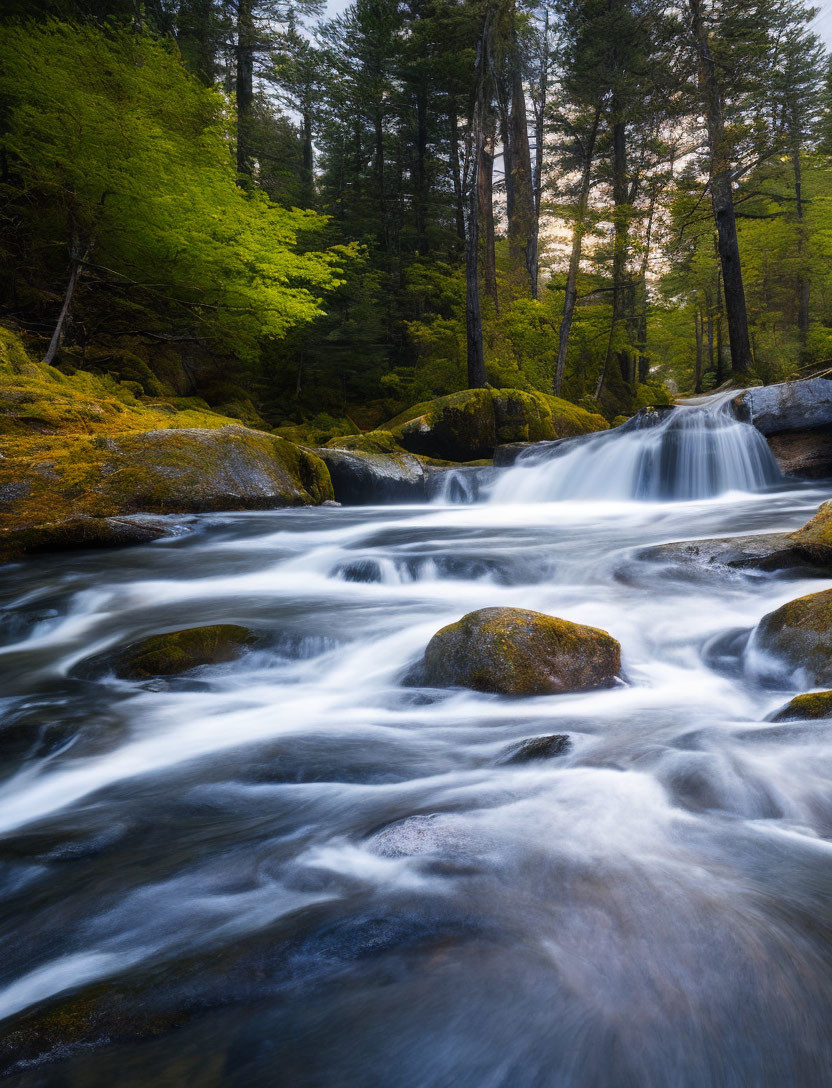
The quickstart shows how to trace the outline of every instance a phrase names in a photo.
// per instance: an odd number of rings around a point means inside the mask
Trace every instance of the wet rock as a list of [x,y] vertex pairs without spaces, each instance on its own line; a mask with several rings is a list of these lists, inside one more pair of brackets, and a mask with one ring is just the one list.
[[469,614],[438,632],[428,644],[420,671],[424,685],[439,687],[465,687],[479,691],[507,695],[526,696],[584,691],[613,685],[621,670],[620,645],[608,633],[537,612],[510,608],[487,608]]
[[518,390],[472,389],[418,404],[390,421],[384,428],[403,447],[413,453],[449,461],[466,462],[491,458],[498,446],[505,444],[549,440],[607,429],[608,425],[603,418],[568,402],[536,392],[532,393]]
[[794,432],[770,435],[767,439],[769,446],[781,472],[785,476],[807,479],[820,479],[832,476],[832,426],[807,429]]
[[791,601],[764,617],[756,629],[751,642],[751,648],[769,653],[782,662],[791,672],[800,674],[811,685],[832,685],[832,589]]
[[535,445],[535,443],[529,442],[515,442],[501,445],[496,448],[494,452],[493,459],[494,466],[498,468],[509,467],[513,466],[524,453]]
[[767,571],[790,570],[800,573],[825,573],[832,570],[832,501],[822,505],[816,515],[802,528],[792,533],[778,533],[678,542],[650,547],[637,552],[637,558],[662,562],[671,562],[706,569],[721,567],[736,569],[755,569]]
[[778,533],[677,542],[654,546],[639,550],[635,555],[641,560],[678,564],[692,568],[700,568],[703,572],[717,568],[775,570],[795,568],[803,570],[817,568],[814,560],[796,546],[791,535]]
[[570,738],[566,735],[548,735],[529,739],[511,749],[501,761],[506,764],[520,764],[539,760],[553,758],[565,754],[571,747]]
[[336,500],[344,505],[370,505],[394,502],[424,502],[426,495],[425,472],[419,459],[401,450],[390,449],[386,450],[347,449],[328,445],[315,451],[328,467]]
[[109,660],[114,667],[117,675],[126,679],[142,680],[162,676],[174,676],[199,666],[225,663],[234,660],[258,640],[248,628],[236,625],[214,625],[181,630],[153,636],[127,647]]
[[4,553],[8,556],[105,547],[121,547],[140,544],[162,538],[181,535],[183,531],[182,523],[176,524],[162,518],[138,515],[104,518],[79,515],[68,519],[35,526],[7,530],[1,535],[0,556]]
[[832,475],[832,379],[820,377],[745,390],[731,401],[731,408],[738,419],[752,424],[765,435],[780,469],[785,475],[809,478],[819,478]]
[[832,719],[832,691],[822,691],[797,696],[774,714],[770,720],[774,722],[787,722],[794,721]]
[[825,378],[808,379],[746,389],[732,399],[731,408],[736,417],[742,421],[750,423],[765,435],[798,431],[832,425],[832,380]]

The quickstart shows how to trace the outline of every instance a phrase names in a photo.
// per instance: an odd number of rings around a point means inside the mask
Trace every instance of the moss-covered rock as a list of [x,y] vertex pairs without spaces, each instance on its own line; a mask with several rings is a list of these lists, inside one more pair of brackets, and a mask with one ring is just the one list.
[[464,462],[492,457],[496,447],[507,443],[540,441],[579,435],[607,429],[608,425],[603,418],[566,401],[539,393],[516,390],[472,389],[419,404],[395,417],[382,428],[401,446],[412,453],[449,461]]
[[258,639],[247,627],[225,624],[185,629],[149,637],[126,648],[107,659],[119,677],[140,680],[177,675],[199,666],[225,663],[234,660]]
[[469,614],[438,632],[429,643],[422,663],[420,680],[429,686],[446,687],[461,686],[484,692],[520,696],[556,694],[613,686],[621,670],[620,644],[606,632],[533,611],[510,608],[487,608]]
[[[278,437],[239,426],[229,426],[217,429],[176,428],[110,436],[84,437],[72,436],[8,444],[0,463],[0,555],[8,557],[26,549],[26,534],[20,531],[71,522],[80,517],[109,519],[132,513],[192,513],[230,509],[259,509],[320,503],[334,497],[327,466],[313,453]],[[104,537],[107,527],[98,523]]]
[[796,532],[790,534],[790,540],[805,553],[824,566],[832,566],[832,502],[827,502],[822,505],[815,516],[804,526]]
[[751,646],[772,655],[781,661],[786,668],[802,677],[808,685],[832,685],[832,589],[792,600],[762,619],[754,634]]
[[783,722],[803,720],[815,720],[832,719],[832,691],[827,691],[808,693],[797,696],[777,712],[771,720],[775,722]]

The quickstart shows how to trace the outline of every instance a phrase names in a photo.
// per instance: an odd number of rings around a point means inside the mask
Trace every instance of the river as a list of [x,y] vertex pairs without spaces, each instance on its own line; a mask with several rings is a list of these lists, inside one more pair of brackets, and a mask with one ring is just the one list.
[[[750,628],[775,606],[829,584],[803,577],[676,567],[637,557],[638,549],[660,542],[798,528],[830,494],[829,488],[780,481],[751,427],[730,434],[709,420],[695,427],[695,450],[664,427],[584,441],[497,473],[476,502],[200,515],[188,534],[129,549],[36,558],[3,571],[0,619],[2,956],[0,1010],[5,1066],[20,1085],[285,1085],[294,1088],[576,1088],[828,1085],[832,1079],[832,735],[826,722],[773,725],[765,719],[793,694],[715,649],[726,632]],[[401,680],[435,631],[469,611],[493,605],[522,606],[606,629],[623,644],[624,677],[612,690],[525,700],[405,687]],[[247,624],[263,637],[242,660],[168,680],[129,682],[85,671],[86,659],[152,633],[206,623]],[[31,1010],[70,1007],[78,995],[97,1003],[91,1027],[44,1055],[16,1049],[12,1033]],[[517,764],[506,758],[521,741],[546,734],[569,735],[570,748],[558,757]]]

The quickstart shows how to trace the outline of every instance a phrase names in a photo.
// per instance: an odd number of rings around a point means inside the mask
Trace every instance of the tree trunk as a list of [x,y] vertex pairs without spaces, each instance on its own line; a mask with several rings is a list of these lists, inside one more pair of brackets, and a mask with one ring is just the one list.
[[[470,185],[466,242],[466,325],[467,347],[467,382],[469,388],[485,387],[486,379],[479,283],[479,194],[475,178],[472,178]],[[482,135],[479,129],[474,133],[473,162],[478,162],[482,152]]]
[[490,6],[484,13],[480,41],[478,46],[476,87],[472,105],[470,135],[470,170],[468,180],[468,213],[466,237],[466,309],[467,377],[469,388],[485,387],[487,380],[485,366],[479,279],[479,191],[478,178],[485,140],[485,120],[488,98],[486,90],[494,9]]
[[414,182],[415,194],[415,223],[417,239],[417,250],[420,256],[428,255],[429,247],[426,224],[427,218],[427,180],[428,112],[428,101],[427,88],[422,84],[417,88],[416,96],[417,136],[416,145],[416,162]]
[[63,302],[56,325],[44,358],[45,363],[52,364],[60,348],[65,330],[71,311],[74,294],[79,281],[84,261],[88,255],[89,250],[82,256],[80,250],[80,243],[77,232],[74,230],[70,249],[71,267]]
[[708,32],[702,17],[701,0],[688,0],[692,27],[699,65],[699,85],[702,93],[711,161],[710,187],[713,212],[718,236],[718,249],[723,279],[726,313],[733,373],[746,376],[754,364],[749,333],[746,302],[736,224],[730,157],[725,130],[721,88],[718,83],[716,67],[710,48]]
[[252,0],[238,0],[237,11],[236,82],[237,129],[237,170],[239,177],[238,182],[245,186],[249,185],[253,169],[253,157],[251,145],[251,125],[254,96],[253,73],[254,66],[255,32],[252,7]]
[[535,228],[536,216],[524,85],[518,56],[513,65],[509,122],[511,154],[511,171],[513,198],[511,215],[508,222],[509,255],[513,281],[524,292],[527,288],[533,297],[537,297],[537,241]]
[[694,394],[701,394],[703,390],[703,325],[701,313],[697,303],[697,307],[694,313],[695,325],[696,349],[694,384]]
[[495,310],[499,310],[496,274],[495,237],[495,226],[493,202],[493,189],[494,137],[492,132],[487,141],[483,140],[483,147],[480,155],[478,175],[478,213],[481,226],[483,269],[486,290],[494,302]]
[[456,100],[452,97],[450,101],[449,112],[450,160],[454,190],[456,222],[456,230],[459,241],[464,246],[466,238],[465,223],[464,200],[459,150],[459,136]]
[[801,153],[799,133],[794,123],[792,129],[793,135],[792,158],[793,164],[797,229],[798,279],[797,284],[798,308],[798,327],[803,361],[805,361],[810,319],[810,284],[804,266],[807,243],[803,194]]
[[554,396],[560,396],[573,316],[577,298],[577,285],[582,249],[582,242],[586,227],[586,214],[590,190],[595,147],[601,112],[600,104],[596,110],[584,150],[584,162],[576,217],[573,232],[572,244],[560,330],[553,386]]
[[302,117],[302,152],[301,191],[302,207],[311,208],[315,202],[314,169],[314,157],[312,123],[312,111],[307,99],[304,103]]
[[[626,122],[617,119],[613,124],[612,137],[613,163],[613,199],[614,203],[613,218],[614,231],[612,275],[613,279],[612,298],[612,333],[609,344],[614,344],[616,330],[624,322],[628,307],[628,292],[630,288],[627,271],[629,244],[629,189],[627,171],[627,143]],[[630,351],[626,350],[618,351],[618,361],[622,379],[629,384],[633,379]]]

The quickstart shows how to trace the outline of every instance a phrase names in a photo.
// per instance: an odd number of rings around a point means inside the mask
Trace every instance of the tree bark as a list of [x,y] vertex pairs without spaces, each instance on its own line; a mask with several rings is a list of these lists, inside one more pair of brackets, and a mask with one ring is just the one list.
[[426,256],[430,250],[427,232],[427,193],[428,97],[426,85],[420,83],[416,92],[416,106],[417,128],[415,175],[414,179],[415,199],[415,223],[417,239],[417,250],[420,256]]
[[528,289],[533,298],[537,296],[537,241],[535,228],[536,216],[525,95],[519,57],[515,57],[513,66],[509,120],[511,155],[511,171],[513,198],[511,215],[508,222],[509,257],[514,281],[521,290]]
[[44,362],[51,365],[60,349],[66,327],[71,311],[74,296],[82,270],[83,262],[88,255],[88,251],[82,256],[80,250],[80,242],[77,231],[73,230],[70,252],[71,263],[70,272],[62,305],[56,325],[44,358]]
[[584,160],[576,219],[574,227],[562,318],[559,333],[558,349],[553,384],[553,392],[555,396],[560,396],[567,353],[577,295],[577,286],[582,250],[582,242],[586,227],[586,215],[591,184],[592,168],[601,112],[600,104],[596,109],[590,131],[584,149]]
[[726,314],[733,372],[738,375],[746,375],[753,366],[753,356],[749,334],[747,311],[737,231],[729,150],[725,130],[722,94],[701,7],[701,0],[688,0],[699,71],[699,86],[702,93],[711,162],[710,184],[712,205],[718,238],[718,249],[722,271]]
[[797,220],[797,244],[798,266],[797,296],[798,306],[798,328],[802,353],[805,360],[810,320],[810,284],[804,266],[807,239],[806,232],[802,174],[801,149],[798,127],[793,122],[792,131],[792,155],[795,193],[795,208]]
[[303,106],[302,121],[302,153],[301,186],[303,206],[310,209],[315,202],[314,167],[314,156],[311,105],[306,101]]
[[499,305],[496,275],[495,226],[493,202],[493,190],[494,136],[492,131],[484,142],[479,161],[478,178],[478,212],[482,238],[482,256],[485,286],[487,292],[493,300],[496,310],[499,311]]
[[238,183],[248,187],[253,171],[253,156],[251,144],[251,126],[254,96],[253,72],[254,68],[255,32],[252,4],[252,0],[237,0],[236,84],[235,82],[237,115],[237,171],[239,176]]
[[697,307],[694,313],[695,326],[696,348],[694,383],[694,394],[701,394],[703,391],[703,325],[701,313],[697,302]]
[[464,200],[459,149],[459,136],[457,107],[455,98],[451,97],[449,111],[450,159],[454,191],[454,201],[456,221],[456,230],[459,241],[464,246],[466,238]]
[[[614,231],[612,275],[612,326],[608,351],[612,350],[616,338],[615,333],[625,320],[628,300],[627,293],[630,287],[627,274],[627,265],[629,246],[629,193],[626,150],[627,146],[626,122],[617,119],[613,124],[612,135],[613,167],[613,199],[614,203],[613,218]],[[622,379],[628,384],[633,381],[633,371],[630,353],[626,349],[618,352],[618,363]],[[603,374],[608,372],[610,358],[606,359]]]
[[466,311],[467,377],[469,389],[484,387],[487,382],[485,366],[479,278],[479,193],[478,176],[485,140],[485,120],[488,100],[487,89],[487,78],[494,11],[493,7],[488,7],[484,13],[476,64],[476,84],[471,115],[468,190],[468,212],[466,238]]

